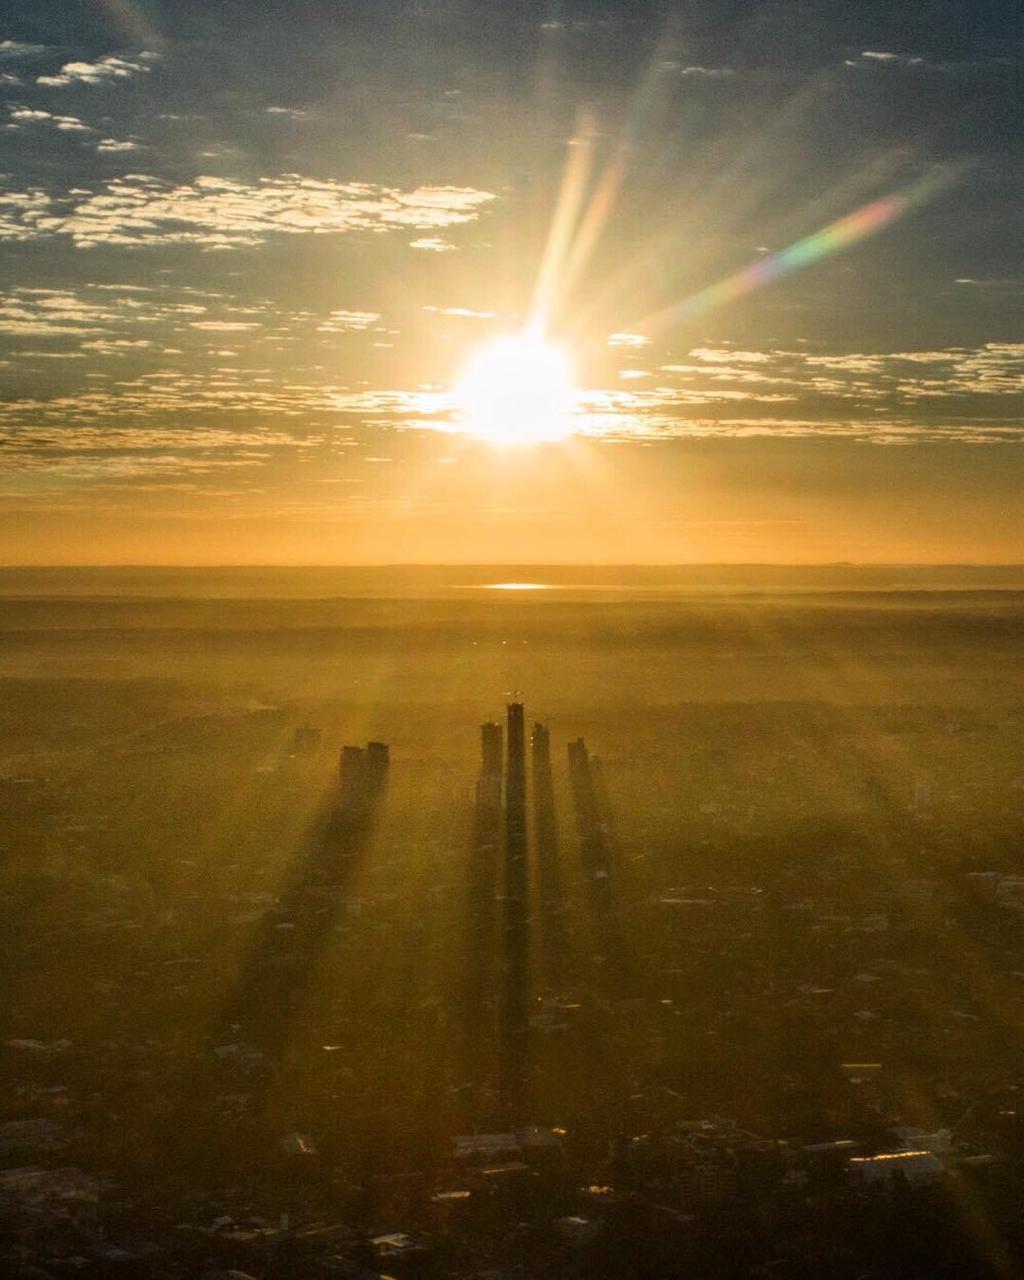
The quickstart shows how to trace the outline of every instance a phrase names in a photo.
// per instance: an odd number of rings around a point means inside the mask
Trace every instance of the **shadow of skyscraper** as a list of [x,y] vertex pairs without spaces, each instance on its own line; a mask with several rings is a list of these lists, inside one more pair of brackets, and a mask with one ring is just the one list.
[[522,703],[512,702],[507,707],[507,728],[504,917],[503,921],[502,980],[499,1005],[500,1092],[502,1113],[508,1123],[520,1123],[526,1103],[529,1051],[529,882],[527,852],[525,738],[524,709]]
[[389,767],[388,747],[382,743],[371,743],[365,748],[343,748],[338,788],[325,801],[310,826],[303,853],[291,867],[280,890],[278,904],[262,921],[234,992],[224,1011],[224,1023],[239,1027],[247,1040],[272,1059],[282,1052],[322,952],[336,924],[346,894],[368,848],[386,792]]
[[[388,751],[384,744],[371,744],[371,749],[355,755],[350,747],[343,751],[341,777],[321,801],[278,890],[277,900],[258,923],[234,984],[207,1028],[205,1048],[171,1091],[159,1141],[176,1161],[208,1163],[217,1146],[209,1137],[219,1126],[216,1096],[223,1087],[222,1074],[245,1062],[248,1131],[259,1144],[266,1141],[264,1127],[274,1089],[284,1072],[299,1020],[305,1015],[311,993],[355,877],[363,865],[387,795]],[[245,1161],[245,1145],[239,1134],[236,1148],[222,1154]]]
[[531,739],[531,756],[533,795],[533,827],[536,874],[536,901],[544,976],[547,982],[557,987],[565,977],[568,938],[565,926],[565,902],[559,854],[559,846],[549,732],[545,725],[538,723],[533,728]]
[[569,780],[579,844],[586,899],[591,914],[603,964],[601,982],[608,998],[621,999],[638,994],[641,984],[634,950],[626,938],[621,925],[620,877],[615,852],[611,812],[601,762],[589,755],[584,739],[580,738],[568,745]]

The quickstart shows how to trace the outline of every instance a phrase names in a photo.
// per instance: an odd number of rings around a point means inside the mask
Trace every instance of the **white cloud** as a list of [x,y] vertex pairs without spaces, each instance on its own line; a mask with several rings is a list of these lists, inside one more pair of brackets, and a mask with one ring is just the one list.
[[109,138],[105,138],[98,142],[96,146],[97,151],[103,153],[121,153],[137,151],[141,149],[140,144],[131,140],[121,140]]
[[[1024,388],[1024,343],[991,343],[977,348],[823,357],[792,351],[738,354],[765,355],[766,361],[729,365],[716,361],[664,367],[634,382],[582,391],[574,426],[585,435],[608,440],[648,440],[686,436],[737,435],[846,437],[880,445],[946,440],[979,443],[1024,442],[1024,429],[1013,412]],[[91,381],[85,389],[12,399],[0,405],[0,447],[7,452],[12,433],[88,431],[114,439],[117,432],[218,431],[243,421],[262,438],[292,422],[304,441],[336,439],[339,426],[456,432],[462,430],[453,393],[438,385],[409,390],[331,385],[310,369],[294,374],[268,368],[224,365],[203,369],[167,361],[164,330],[155,329],[151,351],[137,335],[140,320],[161,320],[188,334],[194,322],[173,298],[134,300],[86,289],[79,296],[56,290],[17,290],[10,310],[0,307],[0,327],[14,333],[73,334],[78,350],[15,352],[15,357],[41,364],[89,353],[96,360],[132,356],[147,369],[130,378]],[[241,333],[232,358],[271,338],[269,310],[262,333]],[[328,322],[373,328],[376,313],[335,312]],[[299,312],[279,315],[279,321],[315,327],[317,317]],[[857,365],[865,359],[878,363],[867,376]],[[128,307],[133,303],[150,309],[138,317]],[[222,322],[197,322],[216,333]],[[786,417],[777,416],[779,404],[792,406]],[[222,315],[239,311],[226,301]],[[225,351],[208,349],[210,357],[225,357]]]
[[768,362],[773,357],[769,354],[762,352],[738,351],[720,348],[698,348],[690,350],[690,355],[696,359],[706,363],[714,363],[743,364]]
[[117,312],[106,304],[91,304],[75,294],[64,291],[16,289],[0,297],[0,333],[41,336],[86,336],[99,333],[108,324],[117,319]]
[[440,238],[434,237],[425,237],[409,242],[409,246],[416,250],[440,253],[445,253],[455,250],[455,245]]
[[0,60],[9,60],[32,57],[47,52],[47,46],[17,41],[9,39],[0,41]]
[[642,348],[650,343],[649,337],[639,334],[627,332],[613,332],[607,338],[608,347]]
[[40,224],[42,220],[49,218],[52,202],[44,191],[9,191],[0,193],[0,241],[26,241],[41,235]]
[[260,327],[259,323],[255,322],[221,321],[190,321],[190,327],[201,330],[219,332],[236,332],[252,330]]
[[104,355],[122,355],[133,350],[142,350],[152,348],[155,344],[147,339],[106,338],[81,342],[82,351],[95,351]]
[[449,317],[481,319],[490,319],[497,318],[498,313],[481,311],[460,307],[439,307],[432,305],[424,305],[422,309],[427,312]]
[[76,84],[96,86],[132,78],[137,75],[149,73],[151,68],[148,64],[157,59],[158,55],[145,50],[133,59],[108,54],[94,62],[72,61],[64,64],[57,74],[37,76],[36,83],[49,87],[65,87]]
[[37,124],[50,126],[62,131],[83,132],[91,132],[91,128],[77,117],[66,115],[57,115],[43,109],[20,106],[14,106],[9,109],[9,118],[19,124]]
[[60,360],[79,359],[85,358],[83,353],[79,351],[45,351],[23,350],[15,353],[17,357],[31,359],[56,359]]
[[734,68],[724,67],[707,67],[699,65],[691,65],[680,69],[680,75],[684,77],[696,77],[718,79],[732,77],[735,73]]
[[[409,192],[368,183],[347,183],[307,178],[294,174],[248,181],[204,176],[178,187],[151,176],[132,174],[110,180],[100,191],[77,198],[69,194],[58,203],[42,193],[30,192],[0,198],[0,236],[24,239],[57,234],[70,236],[79,248],[97,245],[142,246],[154,244],[191,244],[206,248],[227,249],[259,245],[270,235],[338,234],[356,231],[385,232],[409,226],[424,230],[450,227],[476,220],[483,206],[495,198],[491,193],[468,188],[423,186]],[[438,248],[445,242],[426,241],[421,247]]]
[[336,310],[331,312],[327,320],[318,325],[318,332],[357,332],[377,329],[382,318],[379,313],[363,311],[341,310]]
[[845,65],[853,67],[873,64],[877,66],[918,66],[924,64],[925,60],[922,56],[905,55],[889,51],[866,50],[861,52],[858,59],[847,59]]

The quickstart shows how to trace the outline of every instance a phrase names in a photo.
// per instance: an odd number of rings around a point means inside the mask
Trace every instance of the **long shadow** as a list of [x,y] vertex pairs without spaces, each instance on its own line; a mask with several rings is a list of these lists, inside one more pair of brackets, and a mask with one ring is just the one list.
[[568,747],[569,777],[587,901],[603,963],[599,985],[609,999],[626,999],[642,994],[643,984],[635,952],[623,931],[620,918],[621,898],[620,872],[615,852],[617,845],[603,772],[599,762],[591,758],[581,738]]
[[[248,1101],[248,1132],[259,1149],[266,1143],[265,1122],[269,1099],[294,1038],[296,1020],[303,1014],[313,979],[336,927],[347,894],[364,859],[385,799],[386,774],[361,784],[342,784],[321,800],[280,889],[277,904],[260,921],[234,987],[208,1025],[204,1048],[169,1098],[163,1140],[172,1156],[189,1163],[213,1164],[219,1156],[216,1136],[222,1127],[216,1097],[230,1091],[226,1084],[241,1072]],[[240,1138],[236,1155],[244,1162],[246,1145]]]
[[370,842],[385,795],[384,781],[369,784],[344,787],[323,802],[310,827],[303,852],[293,865],[279,894],[279,905],[262,920],[233,993],[223,1009],[220,1021],[274,1061],[285,1052],[321,955],[336,926],[347,893]]
[[544,975],[547,982],[557,988],[563,983],[567,969],[568,935],[566,924],[567,906],[560,862],[559,836],[550,750],[550,739],[546,727],[539,724],[534,726],[531,742],[533,795],[533,831],[537,874],[536,897]]
[[462,1063],[467,1078],[473,1089],[479,1089],[490,1076],[493,1053],[497,908],[498,872],[501,843],[501,810],[499,805],[478,801],[474,810],[465,902],[465,926],[464,985],[462,991]]
[[502,979],[499,1008],[500,1097],[502,1118],[511,1125],[524,1122],[527,1103],[529,1060],[529,889],[525,822],[513,821],[506,824],[502,965]]
[[527,823],[526,814],[525,734],[522,703],[513,703],[508,706],[506,783],[503,938],[502,945],[502,980],[499,1007],[499,1082],[501,1113],[506,1124],[522,1123],[526,1109],[529,1065],[529,940],[530,920]]

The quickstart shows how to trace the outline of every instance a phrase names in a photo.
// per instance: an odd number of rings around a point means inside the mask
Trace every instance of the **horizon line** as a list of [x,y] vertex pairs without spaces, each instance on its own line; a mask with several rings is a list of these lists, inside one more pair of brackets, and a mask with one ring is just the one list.
[[523,569],[573,570],[616,569],[624,570],[777,569],[813,570],[824,569],[1024,569],[1024,560],[996,561],[854,561],[842,560],[820,561],[502,561],[439,561],[351,562],[330,563],[316,562],[163,562],[159,561],[119,562],[28,562],[0,564],[0,573],[16,571],[157,570],[418,570],[437,569],[470,570],[500,570]]

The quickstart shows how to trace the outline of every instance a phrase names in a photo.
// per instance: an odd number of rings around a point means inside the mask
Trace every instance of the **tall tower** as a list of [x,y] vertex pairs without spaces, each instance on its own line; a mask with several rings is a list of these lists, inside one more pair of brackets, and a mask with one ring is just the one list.
[[574,778],[589,769],[589,754],[583,738],[579,738],[568,744],[568,760],[570,777]]
[[538,722],[534,724],[531,736],[531,755],[533,772],[536,779],[538,773],[550,768],[550,735],[548,727]]
[[481,765],[476,787],[476,795],[477,805],[482,809],[497,812],[501,810],[503,785],[503,732],[501,724],[488,722],[481,725]]
[[506,808],[508,832],[521,839],[525,833],[525,805],[526,795],[524,707],[522,703],[514,702],[507,705],[507,756],[506,779]]
[[380,742],[369,742],[365,748],[348,745],[342,748],[339,765],[342,802],[347,805],[362,806],[377,802],[384,792],[389,766],[389,749],[387,744]]
[[496,776],[500,777],[503,770],[503,733],[501,725],[495,722],[488,722],[481,725],[481,776],[487,777]]

